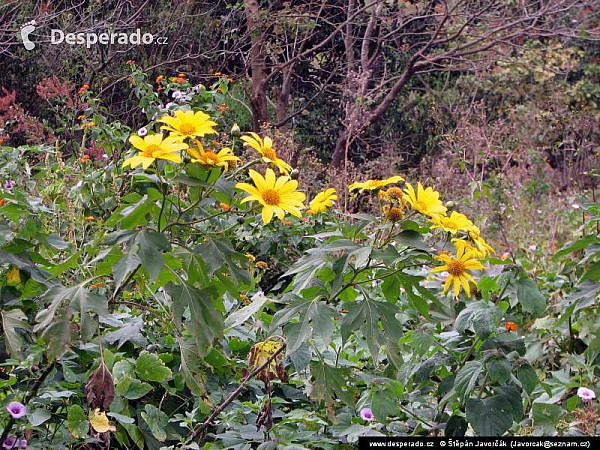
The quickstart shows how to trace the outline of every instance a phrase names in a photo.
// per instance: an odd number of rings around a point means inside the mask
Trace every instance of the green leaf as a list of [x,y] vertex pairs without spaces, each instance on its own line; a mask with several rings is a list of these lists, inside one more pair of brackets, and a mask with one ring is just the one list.
[[[333,324],[332,319],[337,312],[317,295],[307,299],[298,296],[294,296],[292,302],[274,315],[273,319],[270,325],[270,330],[273,331],[282,324],[288,323],[284,328],[288,343],[286,353],[288,356],[295,352],[300,346],[304,342],[312,336],[313,332],[325,340],[330,338],[333,330]],[[294,316],[299,318],[297,322],[290,322]]]
[[252,296],[251,303],[243,308],[239,309],[228,316],[225,321],[224,324],[226,328],[232,328],[236,326],[240,325],[253,316],[257,313],[262,311],[263,307],[270,300],[261,292],[260,292]]
[[143,230],[138,235],[135,242],[139,247],[137,251],[137,254],[143,266],[149,273],[151,282],[157,278],[164,264],[163,252],[169,252],[171,249],[171,245],[164,234],[149,230]]
[[120,396],[126,398],[130,400],[136,400],[143,397],[150,392],[154,388],[149,384],[141,381],[128,375],[126,375],[117,382],[115,386],[115,393]]
[[63,302],[68,300],[68,305],[75,311],[80,313],[80,324],[82,329],[86,329],[86,322],[91,319],[90,313],[95,313],[102,317],[108,317],[108,302],[107,298],[99,294],[95,294],[84,288],[87,281],[69,288],[62,286],[53,286],[43,295],[45,301],[50,302],[48,307],[40,311],[36,316],[37,325],[34,328],[34,332],[41,330],[47,329],[50,325],[57,311]]
[[558,421],[560,417],[564,412],[560,406],[556,404],[542,403],[534,403],[532,406],[534,424],[535,426],[544,425],[549,425],[554,426]]
[[600,242],[600,239],[596,236],[592,235],[588,235],[563,248],[556,253],[552,258],[552,260],[556,260],[563,256],[567,254],[587,247],[592,244]]
[[520,390],[516,387],[512,385],[506,385],[494,387],[494,391],[497,395],[502,397],[510,403],[513,416],[513,421],[519,423],[523,417],[524,412],[523,407],[523,403],[521,394]]
[[459,395],[464,401],[476,386],[479,375],[481,374],[484,368],[482,362],[478,361],[468,361],[456,375],[455,384],[455,389]]
[[167,434],[168,416],[152,404],[146,404],[142,413],[141,411],[141,416],[148,425],[153,436],[160,442],[164,442],[167,438]]
[[181,353],[181,360],[180,369],[188,388],[197,396],[202,396],[206,394],[206,376],[204,368],[204,362],[197,348],[195,343],[187,340],[178,339]]
[[72,436],[76,438],[83,438],[87,437],[89,430],[89,426],[88,419],[82,407],[76,404],[68,407],[67,410],[68,411],[67,418],[67,427]]
[[335,368],[317,361],[313,361],[310,365],[311,369],[311,373],[315,380],[309,394],[312,398],[325,401],[331,399],[334,394],[348,406],[354,407],[355,402],[356,388],[352,386],[348,379],[350,371],[344,368]]
[[449,437],[460,437],[464,436],[468,428],[468,421],[462,416],[454,415],[449,418],[446,424],[444,430],[444,436]]
[[178,327],[182,326],[185,309],[189,308],[191,319],[188,328],[196,340],[198,353],[203,357],[211,346],[215,338],[221,338],[224,326],[221,315],[213,306],[212,299],[216,297],[215,289],[209,288],[200,290],[184,282],[180,286],[169,282],[164,288],[167,294],[173,299],[175,322]]
[[228,240],[208,237],[206,243],[194,247],[194,253],[201,255],[206,265],[209,275],[213,275],[215,271],[224,269],[232,278],[235,283],[248,285],[252,281],[249,272],[240,268],[239,263],[243,262],[247,262],[246,256],[236,251]]
[[19,328],[24,330],[28,330],[31,328],[27,321],[27,316],[19,309],[12,309],[8,310],[0,310],[0,316],[4,332],[6,349],[12,358],[19,360],[21,360],[23,340],[20,334],[16,330]]
[[543,315],[546,307],[546,299],[540,292],[535,282],[526,276],[525,276],[518,279],[516,283],[517,287],[517,298],[521,304],[524,311],[531,313],[536,317]]
[[499,323],[500,311],[498,307],[485,301],[479,301],[470,304],[459,313],[455,322],[456,330],[463,335],[467,329],[472,328],[481,339],[486,339],[489,335],[495,331]]
[[[348,338],[358,330],[360,330],[365,338],[370,352],[374,360],[378,358],[380,346],[384,343],[387,333],[399,331],[391,327],[395,327],[398,325],[393,325],[389,319],[395,317],[396,313],[400,312],[400,307],[386,301],[373,300],[367,296],[348,307],[349,311],[344,317],[341,322],[340,327],[343,343],[347,342]],[[384,325],[380,326],[380,321]]]
[[429,330],[418,329],[411,332],[410,340],[410,344],[412,348],[414,348],[417,354],[422,355],[428,351],[430,347],[435,343],[432,330]]
[[371,407],[374,415],[377,420],[382,423],[388,423],[388,416],[396,416],[399,409],[399,399],[395,392],[388,388],[384,384],[381,388],[375,389],[372,395]]
[[76,327],[71,320],[73,311],[69,308],[62,310],[55,316],[55,320],[43,331],[42,336],[46,341],[47,353],[49,361],[53,361],[60,358],[69,351],[72,346],[78,341],[78,335]]
[[466,408],[467,419],[475,431],[479,436],[499,436],[506,432],[512,426],[513,420],[513,413],[511,405],[503,396],[493,396],[482,400],[471,398],[467,401]]
[[506,381],[510,378],[511,372],[511,363],[505,356],[501,355],[495,355],[486,360],[486,368],[491,381],[494,382],[502,383]]
[[529,363],[521,365],[517,370],[516,373],[517,378],[520,382],[524,390],[529,394],[531,394],[537,385],[539,381],[537,374],[535,370]]
[[141,380],[146,381],[162,382],[172,377],[172,372],[157,355],[143,350],[136,361],[135,367],[135,371]]
[[119,261],[112,266],[112,273],[115,285],[115,289],[118,290],[121,286],[123,282],[129,275],[137,270],[141,264],[140,258],[138,256],[135,252],[130,250],[119,259]]
[[591,280],[596,282],[600,282],[600,261],[595,262],[597,263],[592,264],[586,272],[585,272],[580,281]]
[[27,413],[27,417],[31,425],[36,427],[41,425],[50,419],[52,415],[48,409],[44,408],[37,408],[32,411]]

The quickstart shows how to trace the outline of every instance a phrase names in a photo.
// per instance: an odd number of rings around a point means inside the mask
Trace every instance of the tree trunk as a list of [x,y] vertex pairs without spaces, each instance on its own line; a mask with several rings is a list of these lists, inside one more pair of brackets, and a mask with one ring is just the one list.
[[260,10],[258,0],[245,0],[247,24],[251,34],[251,38],[252,46],[250,54],[251,82],[251,107],[254,131],[259,132],[262,125],[268,121],[266,86],[266,57],[264,43],[264,35],[261,23]]

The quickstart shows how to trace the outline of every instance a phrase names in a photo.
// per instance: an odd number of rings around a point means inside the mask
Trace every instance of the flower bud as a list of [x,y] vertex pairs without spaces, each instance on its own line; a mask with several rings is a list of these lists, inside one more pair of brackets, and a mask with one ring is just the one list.
[[299,170],[297,169],[293,169],[290,173],[290,175],[291,179],[296,180],[298,178],[299,174]]
[[455,207],[455,203],[453,201],[449,201],[445,203],[445,207],[449,210],[447,211],[452,211]]
[[241,131],[239,125],[236,123],[234,123],[234,124],[232,127],[230,132],[233,137],[238,137],[241,135]]

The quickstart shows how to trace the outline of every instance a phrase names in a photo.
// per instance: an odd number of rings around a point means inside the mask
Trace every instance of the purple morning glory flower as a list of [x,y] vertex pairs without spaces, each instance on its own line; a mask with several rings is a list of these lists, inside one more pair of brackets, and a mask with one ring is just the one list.
[[586,403],[596,398],[596,396],[595,392],[589,389],[584,387],[580,387],[579,389],[578,387],[577,395],[581,398],[584,403]]
[[26,439],[21,439],[19,443],[19,448],[23,450],[27,449],[27,445],[28,443]]
[[11,415],[13,419],[19,419],[25,416],[27,412],[24,404],[15,401],[10,403],[9,404],[6,408],[7,410]]
[[174,105],[174,103],[173,102],[169,102],[165,105],[165,109],[169,109],[170,107]]
[[14,436],[9,436],[3,443],[3,445],[2,445],[4,449],[9,449],[18,448],[17,446],[16,448],[17,442],[17,438]]
[[183,95],[183,94],[180,90],[173,92],[172,97],[174,99],[180,99]]
[[363,408],[362,410],[361,408],[360,414],[361,418],[366,421],[370,421],[374,420],[374,416],[371,409],[369,408]]
[[6,181],[3,186],[5,190],[10,191],[8,192],[12,191],[12,190],[16,183],[14,180],[9,180],[11,181]]
[[148,132],[148,131],[147,127],[143,127],[139,129],[137,133],[140,137],[146,136]]

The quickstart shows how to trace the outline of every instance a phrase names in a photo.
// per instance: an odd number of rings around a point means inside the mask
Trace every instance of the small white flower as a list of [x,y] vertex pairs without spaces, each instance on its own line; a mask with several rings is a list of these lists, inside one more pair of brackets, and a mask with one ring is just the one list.
[[180,99],[183,95],[183,94],[180,90],[173,92],[172,97],[174,99]]
[[148,132],[148,131],[147,127],[143,127],[139,129],[137,133],[140,137],[146,136]]
[[103,159],[108,160],[109,158],[110,157],[106,154],[103,154],[102,157]]
[[165,106],[166,109],[170,109],[169,108],[174,105],[174,103],[172,102],[168,102]]

